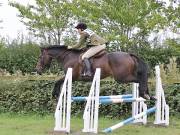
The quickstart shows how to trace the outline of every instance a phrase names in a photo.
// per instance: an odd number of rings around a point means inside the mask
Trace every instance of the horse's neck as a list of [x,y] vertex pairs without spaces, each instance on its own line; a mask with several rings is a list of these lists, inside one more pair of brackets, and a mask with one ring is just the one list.
[[[81,54],[74,51],[65,49],[59,49],[55,50],[53,53],[49,54],[52,55],[53,59],[56,59],[59,64],[60,62],[63,66],[63,67],[67,65],[67,63],[73,63],[73,60],[75,62],[76,61],[77,62],[76,58],[77,59],[78,59],[80,55]],[[68,65],[71,66],[73,65]]]

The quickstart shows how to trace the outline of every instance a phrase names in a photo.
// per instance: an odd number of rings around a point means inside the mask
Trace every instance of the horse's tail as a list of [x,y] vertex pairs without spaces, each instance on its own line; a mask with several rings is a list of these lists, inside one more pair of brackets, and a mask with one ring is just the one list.
[[144,97],[146,93],[148,95],[149,95],[148,84],[147,86],[148,80],[148,67],[146,63],[144,61],[134,54],[130,54],[131,57],[135,58],[136,64],[136,72],[137,78],[139,85],[139,95]]

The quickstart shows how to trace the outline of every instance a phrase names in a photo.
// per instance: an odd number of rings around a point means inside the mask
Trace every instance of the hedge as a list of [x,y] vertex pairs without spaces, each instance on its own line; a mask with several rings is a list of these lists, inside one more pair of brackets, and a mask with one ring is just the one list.
[[[56,103],[55,99],[52,98],[51,93],[55,82],[53,81],[43,80],[39,81],[31,80],[25,81],[13,82],[1,82],[0,89],[0,113],[8,112],[13,113],[18,113],[22,114],[26,113],[30,113],[45,114],[54,113],[55,107],[56,107]],[[166,91],[165,92],[167,102],[170,106],[170,115],[179,115],[180,113],[180,94],[178,90],[180,89],[180,84],[173,84],[175,85],[170,85],[165,87]],[[100,116],[118,117],[130,115],[129,114],[131,111],[131,103],[120,103],[122,104],[101,105],[100,108]],[[129,84],[121,85],[116,83],[116,82],[109,80],[104,80],[102,81],[101,82],[101,91],[100,95],[107,95],[126,94],[131,93],[131,88]],[[87,96],[89,92],[90,87],[90,83],[75,82],[73,85],[72,94],[74,96]],[[75,115],[79,115],[83,113],[84,107],[84,103],[73,103],[72,106],[72,114]],[[149,107],[154,105],[154,102],[148,102]],[[153,90],[154,92],[154,88],[150,88]]]

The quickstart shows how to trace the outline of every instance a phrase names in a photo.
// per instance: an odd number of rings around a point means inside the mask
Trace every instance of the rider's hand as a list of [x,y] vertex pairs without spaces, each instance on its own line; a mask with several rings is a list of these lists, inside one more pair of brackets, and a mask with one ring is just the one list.
[[72,49],[73,47],[72,46],[68,46],[68,49]]

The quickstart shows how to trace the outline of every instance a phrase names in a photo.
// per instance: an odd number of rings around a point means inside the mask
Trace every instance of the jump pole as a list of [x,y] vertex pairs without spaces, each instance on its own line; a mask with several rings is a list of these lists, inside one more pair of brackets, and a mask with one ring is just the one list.
[[[145,99],[140,97],[141,98],[131,98],[133,97],[129,98],[122,98],[118,97],[114,98],[108,97],[110,98],[101,98],[100,96],[99,100],[100,104],[108,104],[115,103],[130,102],[136,102],[145,101]],[[88,99],[88,97],[75,97],[71,99],[73,100],[71,101],[77,101],[75,102],[79,101],[79,102],[83,101],[87,101]],[[90,98],[90,99],[94,100],[94,97]]]
[[72,68],[68,68],[66,75],[61,92],[59,98],[55,113],[55,124],[54,131],[57,132],[62,132],[69,133],[70,131],[70,125],[71,109],[71,98],[72,82]]
[[[118,95],[104,96],[99,96],[100,101],[101,100],[106,99],[121,99],[132,98],[133,97],[132,94],[128,94],[126,95]],[[73,102],[76,102],[87,101],[88,97],[80,96],[76,96],[78,97],[73,97],[71,98]]]
[[168,126],[169,124],[169,107],[166,103],[164,92],[163,87],[162,89],[162,84],[160,74],[160,67],[158,66],[155,67],[156,71],[156,96],[157,100],[156,102],[156,106],[149,109],[148,110],[133,116],[134,117],[131,117],[111,127],[104,130],[102,131],[106,133],[107,133],[111,132],[116,129],[133,122],[134,121],[144,116],[146,116],[151,113],[155,112],[155,119],[154,124],[163,125],[164,125]]
[[135,120],[149,114],[155,112],[156,111],[156,107],[153,107],[149,109],[148,110],[137,115],[133,117],[131,117],[115,125],[104,130],[102,131],[105,133],[109,133],[116,129],[128,124],[133,122]]
[[[100,90],[100,69],[96,69],[96,70],[88,97],[71,97],[72,101],[87,101],[83,116],[84,122],[84,129],[81,131],[86,132],[97,133],[98,125],[98,115],[99,105],[102,104],[118,103],[127,102],[141,102],[145,105],[144,101],[146,100],[142,98],[139,98],[138,89],[138,87],[133,87],[133,94],[123,95],[105,96],[99,96]],[[142,106],[140,110],[138,104],[136,105],[132,105],[133,108],[131,109],[137,109],[133,111],[137,113],[135,114],[139,114],[146,111],[147,109],[147,107],[144,109]],[[144,118],[140,118],[143,116],[139,116],[140,120],[134,123],[140,123],[138,122],[144,123]],[[137,95],[132,95],[135,94]]]
[[155,114],[155,119],[154,124],[163,125],[168,126],[169,124],[169,107],[166,103],[164,91],[162,85],[162,83],[160,73],[160,69],[159,65],[157,66],[155,66],[156,76],[156,96],[157,100],[156,104],[157,110]]
[[95,73],[91,87],[87,101],[84,112],[83,116],[84,122],[84,127],[82,131],[85,132],[97,133],[98,131],[98,120],[99,104],[99,96],[100,90],[99,92],[100,88],[100,77],[101,69],[99,68],[97,68]]
[[106,104],[117,103],[121,103],[124,102],[122,103],[133,102],[141,102],[146,100],[142,98],[126,98],[124,99],[104,99],[100,100],[100,104]]
[[[133,117],[139,114],[139,113],[147,111],[147,106],[145,102],[132,102],[132,117]],[[132,94],[133,98],[139,98],[139,89],[138,91],[139,87],[139,83],[133,83],[133,89]],[[147,115],[144,115],[144,116],[133,121],[133,123],[143,123],[144,125],[147,124]]]

